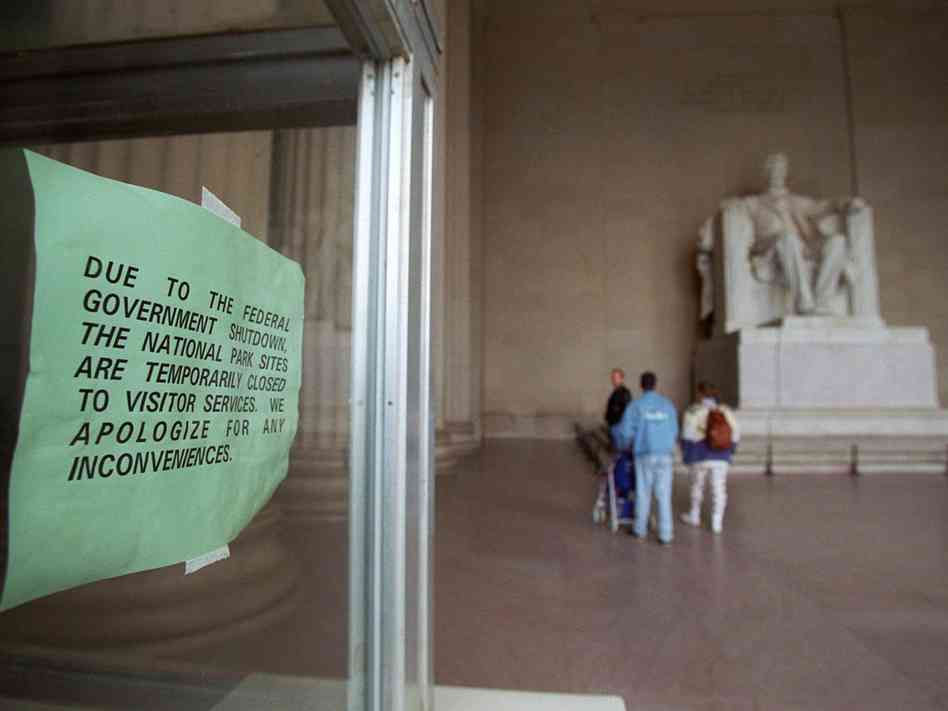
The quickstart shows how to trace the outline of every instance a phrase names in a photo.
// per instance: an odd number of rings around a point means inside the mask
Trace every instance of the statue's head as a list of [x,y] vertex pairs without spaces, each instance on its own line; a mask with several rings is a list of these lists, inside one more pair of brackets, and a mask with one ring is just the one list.
[[769,187],[771,191],[782,191],[786,190],[786,183],[789,170],[789,161],[786,154],[777,152],[767,157],[764,166],[764,173],[767,179]]

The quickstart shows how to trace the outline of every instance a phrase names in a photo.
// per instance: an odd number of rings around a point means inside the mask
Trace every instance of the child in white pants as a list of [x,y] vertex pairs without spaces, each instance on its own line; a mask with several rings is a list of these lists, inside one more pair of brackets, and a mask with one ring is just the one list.
[[700,526],[700,512],[706,480],[710,477],[711,483],[711,528],[713,532],[718,533],[722,532],[724,515],[727,500],[726,479],[729,466],[729,462],[720,460],[705,460],[691,464],[691,508],[689,512],[682,515],[681,520],[685,523],[694,526]]
[[[722,532],[727,499],[726,482],[729,465],[739,439],[738,425],[732,411],[727,406],[719,404],[719,396],[713,385],[699,382],[698,389],[699,400],[686,411],[683,422],[681,443],[684,462],[688,464],[691,476],[691,506],[689,511],[681,516],[682,522],[694,526],[700,526],[700,513],[706,479],[711,478],[711,528],[714,533]],[[732,446],[727,449],[713,449],[707,439],[708,416],[714,410],[720,410],[731,430]]]

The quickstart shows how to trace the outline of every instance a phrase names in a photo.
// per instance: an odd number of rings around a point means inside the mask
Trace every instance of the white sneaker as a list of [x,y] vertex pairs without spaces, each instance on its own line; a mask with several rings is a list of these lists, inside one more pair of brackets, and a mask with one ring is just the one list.
[[718,534],[722,532],[723,528],[722,521],[712,521],[711,529],[713,533]]
[[698,515],[694,515],[690,513],[684,513],[680,515],[680,520],[684,523],[691,526],[696,527],[700,526],[700,518]]

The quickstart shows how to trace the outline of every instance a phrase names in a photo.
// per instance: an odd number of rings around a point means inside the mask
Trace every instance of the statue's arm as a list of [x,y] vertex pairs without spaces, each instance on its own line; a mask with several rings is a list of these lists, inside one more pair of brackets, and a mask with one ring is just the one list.
[[[705,220],[699,229],[697,247],[699,254],[705,254],[710,255],[714,247],[714,230],[717,214],[715,214]],[[731,209],[740,208],[743,204],[742,198],[731,197],[722,199],[719,205],[719,211],[723,213]]]
[[754,198],[727,197],[721,200],[720,205],[720,210],[725,211],[746,206]]
[[851,214],[868,209],[868,204],[863,198],[856,196],[848,199],[847,211]]
[[714,310],[714,283],[712,267],[712,254],[714,247],[714,227],[717,216],[711,216],[699,227],[697,246],[696,260],[695,265],[701,279],[700,308],[700,319],[707,319]]
[[865,209],[869,206],[861,197],[854,196],[833,199],[819,200],[804,198],[806,201],[805,213],[810,217],[816,219],[829,214],[837,213],[847,213],[852,214]]
[[794,196],[797,213],[801,214],[808,218],[816,220],[824,216],[837,212],[841,209],[841,204],[839,199],[816,199],[804,196]]
[[856,196],[842,197],[834,201],[833,207],[836,212],[843,213],[853,214],[869,207],[863,198]]
[[697,251],[699,255],[704,254],[708,255],[713,251],[714,235],[713,227],[715,218],[711,216],[700,227],[698,233]]

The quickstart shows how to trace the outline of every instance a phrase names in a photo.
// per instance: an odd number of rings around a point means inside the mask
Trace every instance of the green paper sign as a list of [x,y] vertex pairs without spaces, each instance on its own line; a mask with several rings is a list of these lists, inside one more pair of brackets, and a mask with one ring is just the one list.
[[290,446],[297,429],[303,316],[304,277],[298,265],[234,226],[193,203],[152,190],[105,179],[26,151],[4,151],[2,170],[27,173],[34,206],[35,277],[28,371],[10,477],[8,562],[0,609],[88,582],[186,561],[231,542],[267,502],[286,474]]

